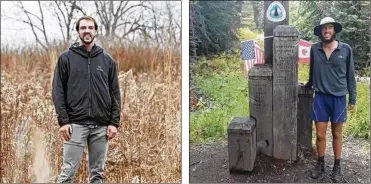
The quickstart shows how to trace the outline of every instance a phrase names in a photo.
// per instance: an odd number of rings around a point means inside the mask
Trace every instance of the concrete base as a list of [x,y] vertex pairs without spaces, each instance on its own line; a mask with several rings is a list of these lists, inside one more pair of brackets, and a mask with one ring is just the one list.
[[255,120],[251,118],[241,117],[234,117],[231,122],[228,128],[228,142],[229,164],[229,172],[240,172],[253,171],[255,161],[256,157],[256,124]]

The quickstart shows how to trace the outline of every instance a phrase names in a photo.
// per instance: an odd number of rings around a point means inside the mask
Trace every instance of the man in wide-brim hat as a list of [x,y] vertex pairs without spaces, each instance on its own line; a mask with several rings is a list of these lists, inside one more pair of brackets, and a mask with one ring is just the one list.
[[[343,181],[343,176],[340,162],[342,147],[342,127],[347,118],[347,110],[352,110],[356,102],[356,84],[354,70],[354,64],[352,48],[347,44],[335,39],[337,33],[341,32],[343,26],[330,17],[326,17],[321,20],[319,25],[315,26],[314,30],[314,34],[320,38],[321,42],[312,45],[310,52],[310,66],[309,81],[303,86],[309,88],[313,87],[315,94],[313,101],[311,113],[311,120],[315,121],[316,131],[316,144],[318,159],[316,166],[310,171],[310,177],[316,179],[324,176],[325,170],[325,158],[324,160],[326,145],[326,131],[329,120],[331,124],[333,142],[333,148],[335,157],[333,169],[330,175],[334,183]],[[349,93],[349,99],[347,105],[346,98]]]
[[[322,28],[326,25],[332,25],[334,29],[335,32],[338,33],[342,31],[342,25],[334,20],[333,18],[329,17],[324,17],[326,18],[322,19],[319,25],[315,26],[314,30],[314,34],[317,36],[321,37],[323,35],[321,34]],[[337,34],[333,34],[333,38],[335,38],[335,35]],[[322,41],[324,41],[323,39]]]

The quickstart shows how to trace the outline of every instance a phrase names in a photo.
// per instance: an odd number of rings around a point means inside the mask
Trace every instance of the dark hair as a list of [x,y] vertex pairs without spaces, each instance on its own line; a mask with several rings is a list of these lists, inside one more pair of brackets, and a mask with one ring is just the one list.
[[80,21],[83,20],[90,20],[94,22],[95,30],[99,29],[98,28],[97,22],[96,21],[93,17],[89,16],[84,16],[82,17],[77,20],[76,27],[75,26],[76,31],[79,31]]

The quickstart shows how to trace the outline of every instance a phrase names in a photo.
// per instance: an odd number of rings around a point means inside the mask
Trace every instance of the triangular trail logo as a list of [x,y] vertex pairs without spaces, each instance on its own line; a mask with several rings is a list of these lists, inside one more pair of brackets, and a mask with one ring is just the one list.
[[273,22],[280,22],[286,19],[286,13],[285,9],[281,3],[277,1],[275,1],[271,3],[268,8],[266,14],[267,19]]

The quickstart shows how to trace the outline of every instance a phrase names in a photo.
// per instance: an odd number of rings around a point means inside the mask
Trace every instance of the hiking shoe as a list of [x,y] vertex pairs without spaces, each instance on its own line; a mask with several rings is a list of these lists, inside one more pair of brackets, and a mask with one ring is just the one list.
[[332,179],[333,183],[341,183],[343,180],[343,172],[342,174],[341,168],[340,166],[334,165],[332,172],[330,174],[330,178]]
[[322,176],[325,172],[325,166],[324,162],[317,162],[317,163],[314,168],[310,171],[310,178],[315,179],[317,179]]

